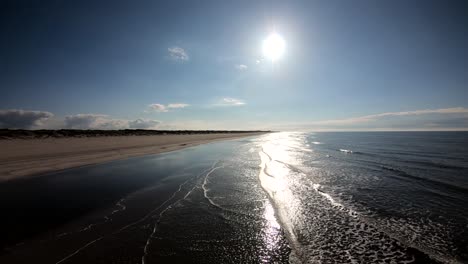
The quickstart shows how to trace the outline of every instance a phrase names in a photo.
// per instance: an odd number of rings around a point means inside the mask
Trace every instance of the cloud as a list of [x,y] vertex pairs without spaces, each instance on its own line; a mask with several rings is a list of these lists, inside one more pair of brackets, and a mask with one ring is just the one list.
[[468,118],[466,117],[451,117],[441,120],[432,120],[428,122],[425,123],[424,126],[430,128],[448,128],[446,127],[453,128],[468,128]]
[[413,111],[395,112],[390,112],[372,115],[365,116],[360,118],[370,119],[372,119],[379,118],[389,116],[404,116],[413,115],[434,114],[451,114],[468,113],[468,109],[467,108],[459,107],[456,107],[452,108],[448,108],[438,109],[430,110],[432,109],[420,110]]
[[126,129],[130,128],[141,129],[150,129],[154,128],[161,123],[160,121],[140,118],[135,120],[117,119],[113,119],[106,115],[96,114],[79,114],[75,115],[70,115],[65,117],[65,127],[71,129],[94,129],[103,130]]
[[149,109],[156,112],[167,112],[171,109],[176,109],[185,108],[190,106],[189,104],[181,103],[173,103],[166,105],[155,103],[153,104],[148,105],[148,106]]
[[270,129],[284,130],[327,131],[415,131],[434,130],[438,131],[443,130],[468,130],[468,108],[460,107],[453,107],[453,108],[427,109],[411,111],[389,112],[341,119],[334,119],[308,122],[273,124]]
[[257,121],[251,121],[236,119],[212,120],[214,119],[182,119],[178,120],[173,120],[162,123],[158,127],[159,129],[178,130],[263,130],[261,129],[267,130],[267,126],[261,124]]
[[165,105],[161,104],[160,104],[154,103],[156,104],[151,104],[147,107],[154,111],[159,112],[168,112],[168,110]]
[[176,46],[168,48],[168,50],[170,58],[176,61],[188,61],[189,59],[189,57],[186,51],[182,48]]
[[239,99],[233,98],[223,98],[221,101],[220,106],[242,106],[246,104],[245,102]]
[[133,121],[130,121],[128,122],[129,128],[142,129],[149,129],[154,128],[160,124],[161,122],[156,120],[142,119],[140,118]]
[[168,103],[167,108],[177,109],[175,108],[185,108],[191,105],[183,103],[171,103],[173,104],[169,104]]
[[128,121],[124,120],[116,119],[112,119],[105,115],[97,114],[79,114],[75,115],[70,115],[65,117],[65,127],[71,129],[102,129],[106,130],[111,129],[124,129],[128,127]]
[[36,111],[20,110],[12,109],[10,110],[0,110],[0,128],[15,128],[30,129],[40,127],[42,126],[44,121],[54,116],[52,113],[44,111]]
[[243,71],[247,69],[248,67],[247,65],[241,64],[237,64],[239,65],[235,65],[235,68],[240,71]]
[[431,109],[410,111],[396,112],[389,112],[364,116],[344,119],[329,120],[313,122],[313,124],[320,125],[348,125],[352,124],[365,123],[389,117],[408,116],[413,116],[429,114],[464,114],[468,113],[468,109],[461,107],[454,107],[456,108]]

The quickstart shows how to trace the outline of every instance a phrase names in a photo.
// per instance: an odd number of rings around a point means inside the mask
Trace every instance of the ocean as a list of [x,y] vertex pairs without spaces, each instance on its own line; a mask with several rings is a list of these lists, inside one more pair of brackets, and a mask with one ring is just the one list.
[[163,154],[135,158],[56,172],[41,176],[0,184],[0,229],[1,263],[304,263],[468,263],[468,132],[357,132],[321,133],[279,132],[258,136],[203,145]]

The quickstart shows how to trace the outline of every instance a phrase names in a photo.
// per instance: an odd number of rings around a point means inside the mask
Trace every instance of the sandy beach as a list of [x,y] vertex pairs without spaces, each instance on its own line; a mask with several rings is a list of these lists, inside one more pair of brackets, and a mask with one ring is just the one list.
[[82,137],[83,138],[68,137],[64,138],[24,139],[18,139],[0,140],[0,182],[43,173],[86,165],[96,164],[104,162],[132,157],[171,151],[215,141],[251,136],[261,134],[261,132],[254,132],[250,133],[224,133],[169,135],[139,136]]

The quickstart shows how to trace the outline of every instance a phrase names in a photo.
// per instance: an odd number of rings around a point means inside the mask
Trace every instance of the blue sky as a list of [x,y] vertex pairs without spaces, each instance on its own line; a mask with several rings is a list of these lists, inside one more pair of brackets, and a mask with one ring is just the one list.
[[[105,128],[220,129],[346,130],[466,130],[468,126],[468,9],[466,1],[252,1],[135,1],[35,1],[5,1],[1,4],[0,33],[3,40],[0,45],[0,126],[14,128]],[[274,63],[262,54],[262,42],[273,32],[280,34],[286,43],[285,53]]]

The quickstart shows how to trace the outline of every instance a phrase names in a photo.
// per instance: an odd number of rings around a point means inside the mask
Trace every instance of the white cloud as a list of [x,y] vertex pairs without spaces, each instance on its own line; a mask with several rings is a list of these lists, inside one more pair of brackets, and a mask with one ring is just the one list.
[[156,103],[148,105],[148,107],[149,109],[156,112],[167,112],[171,109],[176,109],[185,108],[190,106],[189,104],[181,103],[172,103],[167,105]]
[[223,98],[220,104],[218,105],[223,106],[242,106],[246,104],[245,102],[239,99],[234,98],[230,98],[226,97],[228,98]]
[[159,112],[168,112],[168,110],[165,105],[161,104],[160,104],[154,103],[156,104],[151,104],[147,107],[154,111]]
[[129,121],[128,124],[129,124],[129,128],[142,129],[153,129],[157,127],[161,122],[156,120],[142,119],[140,118],[133,121]]
[[173,104],[169,104],[168,103],[167,108],[177,109],[175,108],[185,108],[191,105],[183,103],[171,103]]
[[126,129],[130,128],[145,129],[150,129],[154,128],[162,122],[156,120],[142,119],[140,118],[135,120],[115,119],[111,118],[107,115],[95,114],[78,114],[76,115],[70,115],[65,117],[65,127],[71,129],[94,129],[103,130]]
[[266,130],[268,126],[265,126],[256,121],[236,120],[231,119],[227,120],[197,119],[185,119],[181,120],[174,120],[162,123],[158,127],[159,129],[178,130]]
[[187,53],[184,49],[180,47],[175,46],[173,47],[168,48],[168,50],[170,58],[176,61],[188,61],[189,59],[189,57]]
[[332,119],[319,121],[290,123],[273,124],[269,127],[276,130],[301,131],[427,131],[433,130],[437,131],[444,130],[464,131],[468,130],[468,108],[460,107],[452,107],[454,108],[428,109],[410,111],[390,112],[340,119]]
[[11,109],[9,110],[0,110],[0,128],[21,128],[26,129],[37,128],[42,126],[44,121],[54,116],[52,113],[44,111],[33,111],[23,110]]
[[243,71],[247,69],[249,67],[247,65],[241,64],[237,64],[239,65],[235,65],[235,68],[238,70]]
[[409,116],[429,114],[463,114],[468,113],[468,109],[461,107],[457,107],[453,108],[431,109],[410,111],[396,112],[389,112],[377,114],[363,116],[344,119],[329,120],[313,122],[313,124],[318,125],[348,125],[352,124],[365,123],[378,120],[386,117],[405,116]]
[[124,129],[128,127],[128,121],[124,120],[116,119],[112,119],[105,115],[97,114],[77,114],[75,115],[70,115],[65,117],[65,127],[71,129]]

